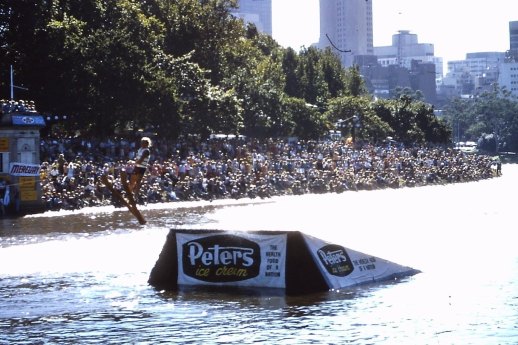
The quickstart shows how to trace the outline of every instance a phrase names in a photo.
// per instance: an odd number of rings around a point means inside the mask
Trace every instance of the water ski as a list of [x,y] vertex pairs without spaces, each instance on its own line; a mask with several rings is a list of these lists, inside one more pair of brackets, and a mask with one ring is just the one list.
[[122,184],[124,189],[127,195],[128,199],[124,198],[122,194],[116,189],[114,187],[112,183],[105,174],[100,177],[104,185],[105,184],[112,194],[114,198],[115,198],[128,208],[129,211],[133,214],[140,224],[145,224],[146,221],[140,212],[137,208],[133,195],[130,190],[126,178],[125,173],[123,177],[121,174]]

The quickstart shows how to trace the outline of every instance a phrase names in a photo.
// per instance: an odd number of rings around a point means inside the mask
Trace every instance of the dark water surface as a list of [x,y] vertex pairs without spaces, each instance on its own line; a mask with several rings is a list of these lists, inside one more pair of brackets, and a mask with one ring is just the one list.
[[[50,213],[18,219],[0,219],[0,344],[156,344],[160,343],[205,344],[518,344],[518,235],[516,197],[518,189],[518,165],[504,165],[502,178],[470,183],[409,189],[275,198],[275,199],[162,204],[143,207],[142,212],[148,223],[142,227],[124,210],[107,207],[71,212]],[[421,270],[421,274],[399,281],[296,297],[270,293],[186,291],[172,292],[158,291],[148,285],[147,280],[171,228],[216,228],[234,230],[299,230],[320,238]]]

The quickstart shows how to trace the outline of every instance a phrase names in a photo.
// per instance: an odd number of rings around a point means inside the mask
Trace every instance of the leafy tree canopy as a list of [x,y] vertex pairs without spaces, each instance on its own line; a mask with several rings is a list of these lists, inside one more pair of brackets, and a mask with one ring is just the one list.
[[[283,137],[320,138],[338,122],[355,115],[354,134],[364,140],[378,141],[391,134],[408,143],[427,141],[446,142],[448,133],[443,124],[435,119],[432,108],[422,102],[418,95],[402,92],[396,100],[376,101],[368,93],[357,66],[345,70],[332,50],[320,50],[314,47],[304,48],[297,52],[290,48],[284,49],[272,38],[259,32],[253,24],[247,24],[230,13],[237,5],[237,0],[88,0],[78,1],[66,0],[50,1],[8,0],[0,2],[0,90],[8,98],[10,65],[14,66],[16,84],[29,88],[29,92],[17,91],[17,99],[33,99],[40,111],[68,115],[69,120],[64,124],[70,134],[107,135],[126,130],[149,129],[173,139],[181,135],[195,134],[205,138],[212,133],[232,133],[258,137]],[[511,114],[503,111],[501,122],[490,120],[489,109],[479,105],[472,108],[487,125],[480,130],[488,131],[496,126],[504,133],[506,125],[511,124]],[[463,115],[467,124],[470,117]]]

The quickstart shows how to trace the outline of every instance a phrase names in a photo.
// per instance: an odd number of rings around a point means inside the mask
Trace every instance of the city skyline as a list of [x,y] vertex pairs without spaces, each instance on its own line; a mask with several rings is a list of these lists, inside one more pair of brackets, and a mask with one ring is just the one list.
[[[422,1],[408,0],[373,0],[373,22],[374,46],[387,46],[392,44],[392,36],[400,30],[407,30],[418,36],[419,43],[430,43],[434,45],[436,57],[442,57],[445,67],[448,61],[459,60],[464,60],[467,53],[478,52],[504,52],[509,49],[509,21],[518,21],[518,2],[514,0],[493,0],[490,5],[466,0],[457,0],[453,1],[441,0],[426,3]],[[319,40],[319,0],[273,0],[273,37],[282,45],[286,47],[290,46],[296,50],[303,46],[308,47]]]

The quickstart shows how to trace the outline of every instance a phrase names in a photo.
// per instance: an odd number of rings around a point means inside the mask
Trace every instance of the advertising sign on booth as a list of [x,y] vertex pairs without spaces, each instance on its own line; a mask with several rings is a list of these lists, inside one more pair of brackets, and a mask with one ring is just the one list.
[[20,189],[27,190],[35,190],[36,186],[36,180],[35,176],[21,176],[19,179],[19,183]]
[[40,169],[40,165],[36,164],[21,163],[15,162],[11,162],[10,165],[9,174],[13,176],[39,176]]
[[0,137],[0,152],[8,152],[9,150],[9,139],[6,137]]
[[394,276],[398,276],[416,270],[377,257],[356,251],[335,244],[331,244],[320,239],[303,234],[304,238],[314,260],[321,272],[329,287],[334,289],[346,287],[368,282],[380,281]]
[[14,125],[25,126],[44,126],[45,122],[43,116],[39,115],[12,115],[11,117],[13,126]]
[[178,285],[225,285],[255,287],[285,288],[285,278],[286,248],[287,238],[286,234],[265,235],[261,234],[242,233],[238,235],[230,232],[226,233],[176,233],[178,266]]
[[37,201],[38,199],[37,191],[33,190],[21,190],[20,193],[20,200],[23,201]]

